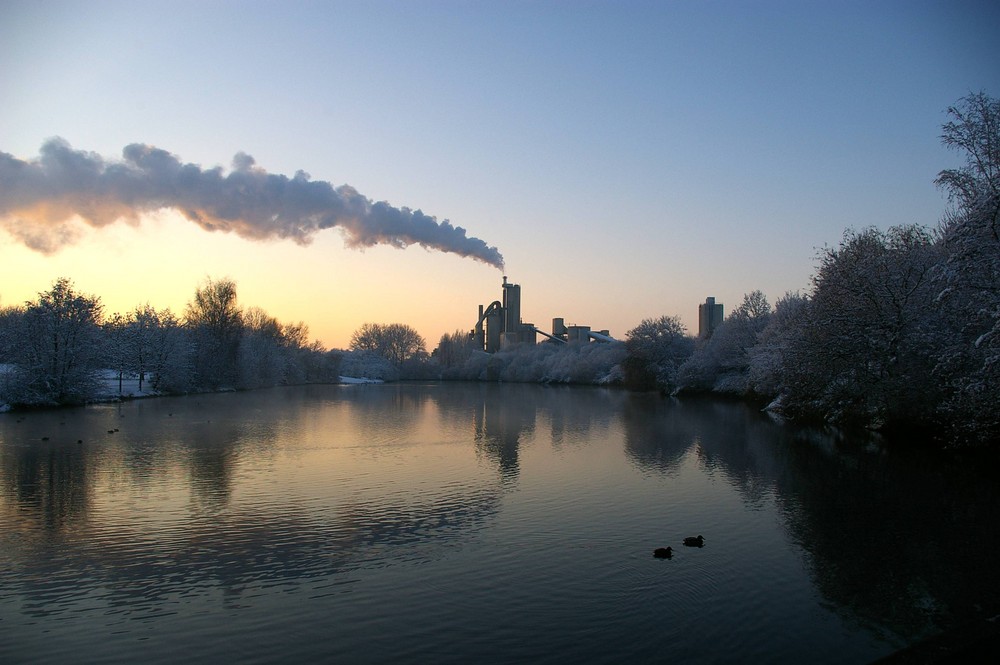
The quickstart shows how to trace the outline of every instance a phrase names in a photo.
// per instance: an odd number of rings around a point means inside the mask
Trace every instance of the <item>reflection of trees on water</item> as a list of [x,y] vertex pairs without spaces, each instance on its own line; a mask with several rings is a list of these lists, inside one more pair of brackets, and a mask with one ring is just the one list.
[[237,409],[227,395],[208,395],[182,399],[166,398],[132,404],[130,409],[110,405],[53,412],[30,413],[12,423],[5,423],[0,459],[0,502],[48,531],[57,532],[70,523],[76,526],[87,519],[95,482],[111,467],[115,472],[114,482],[143,487],[171,469],[187,468],[194,503],[202,510],[216,511],[225,507],[230,498],[234,469],[243,448],[274,438],[251,414],[264,409],[270,399],[266,392],[241,394]]
[[80,446],[33,444],[21,447],[13,454],[9,452],[0,456],[0,475],[3,481],[2,495],[7,499],[0,506],[11,500],[14,505],[9,506],[8,514],[1,521],[9,533],[20,520],[16,515],[29,516],[48,532],[60,532],[86,516],[92,490],[92,471],[86,455]]
[[233,471],[238,460],[241,437],[240,427],[226,424],[213,425],[208,424],[190,433],[189,446],[190,481],[194,500],[203,510],[214,511],[224,509],[229,502],[232,493]]
[[433,405],[437,417],[448,423],[458,431],[468,431],[472,434],[478,451],[497,464],[501,478],[505,481],[516,480],[518,473],[518,449],[522,436],[535,427],[536,405],[522,393],[493,384],[470,383],[443,385],[398,384],[359,386],[343,392],[339,401],[347,404],[356,432],[370,432],[382,439],[378,443],[390,443],[407,437],[420,423],[428,407]]
[[533,432],[541,405],[536,386],[516,386],[480,383],[428,385],[400,384],[367,387],[368,391],[358,391],[345,396],[351,403],[352,413],[362,418],[371,418],[363,424],[370,427],[373,421],[385,426],[388,413],[391,420],[391,431],[405,430],[416,426],[426,406],[433,404],[441,429],[470,434],[478,452],[496,465],[503,483],[516,481],[519,473],[519,447],[523,439]]
[[[266,583],[293,584],[326,576],[337,582],[370,565],[385,565],[439,555],[440,547],[461,543],[494,518],[507,483],[519,479],[522,446],[548,424],[555,446],[621,419],[627,457],[649,474],[672,474],[693,454],[705,471],[728,481],[752,509],[773,501],[792,539],[800,545],[821,595],[847,619],[910,638],[999,610],[1000,572],[992,564],[992,553],[1000,543],[1000,529],[994,517],[1000,505],[994,462],[977,467],[960,458],[900,451],[886,453],[825,433],[778,425],[744,405],[714,401],[664,400],[656,396],[560,387],[495,385],[403,386],[366,392],[375,400],[398,400],[397,426],[415,427],[420,418],[403,411],[430,414],[439,426],[466,438],[499,473],[499,484],[467,484],[413,494],[351,499],[309,509],[279,500],[266,510],[243,508],[233,498],[240,460],[267,455],[281,429],[318,416],[327,404],[349,401],[354,414],[378,414],[361,391],[324,388],[156,400],[124,408],[80,409],[73,417],[29,414],[24,424],[4,420],[0,453],[0,541],[8,566],[0,569],[0,586],[11,590],[7,577],[17,572],[17,590],[38,613],[51,612],[57,595],[98,593],[113,603],[142,597],[160,602],[193,589],[223,588],[238,599],[246,588]],[[179,470],[186,472],[193,499],[186,513],[150,530],[94,512],[109,482],[133,487],[139,495]],[[146,426],[163,430],[154,444],[143,432]]]
[[369,565],[385,566],[426,560],[440,555],[441,548],[469,536],[484,525],[496,512],[500,497],[494,489],[468,487],[466,493],[424,497],[420,502],[392,503],[388,501],[358,503],[327,511],[284,510],[280,515],[243,511],[165,526],[154,535],[133,530],[127,523],[80,529],[56,542],[39,533],[9,562],[20,570],[17,592],[23,596],[27,613],[42,616],[71,610],[66,601],[82,599],[95,592],[112,607],[145,602],[170,602],[203,591],[221,587],[229,598],[240,599],[248,589],[273,584],[299,584],[315,578],[329,578],[329,585],[351,581],[355,572]]
[[995,482],[996,460],[980,466],[953,455],[896,448],[889,452],[860,436],[845,437],[835,433],[780,425],[740,404],[695,399],[679,402],[636,399],[625,409],[626,453],[645,469],[668,474],[675,471],[692,447],[706,470],[723,475],[753,509],[772,496],[789,532],[805,553],[819,592],[846,618],[911,639],[974,619],[995,615],[1000,609],[1000,570],[993,563],[993,554],[1000,545],[1000,527],[994,518],[1000,508],[1000,489]]
[[564,386],[553,386],[546,389],[549,400],[545,402],[551,429],[551,438],[554,446],[560,447],[567,441],[585,441],[594,430],[607,431],[618,418],[618,412],[628,400],[630,394],[617,389],[599,389]]
[[901,635],[916,636],[1000,612],[1000,573],[994,563],[994,553],[1000,544],[1000,532],[995,517],[1000,506],[1000,496],[995,479],[995,459],[983,468],[939,454],[899,449],[887,454],[845,443],[831,455],[801,443],[785,445],[790,472],[778,478],[779,493],[795,498],[784,505],[790,531],[813,559],[818,584],[825,594],[851,613],[870,621],[884,622]]
[[738,403],[705,399],[664,399],[652,394],[634,395],[623,412],[626,439],[626,454],[642,468],[673,474],[692,450],[706,471],[724,473],[732,486],[740,492],[748,504],[759,504],[774,470],[770,461],[773,454],[768,444],[776,432],[775,424],[751,408]]
[[[122,417],[112,409],[75,412],[74,433],[87,432],[88,445],[57,441],[0,447],[0,522],[6,527],[0,534],[0,549],[9,554],[7,571],[0,570],[0,584],[24,597],[26,612],[41,615],[73,610],[67,601],[81,600],[94,593],[114,608],[140,602],[179,602],[179,596],[222,588],[229,598],[240,599],[247,588],[268,584],[299,584],[314,577],[349,582],[353,572],[372,565],[383,566],[440,556],[441,548],[468,538],[485,525],[498,510],[500,491],[497,487],[455,484],[414,494],[340,499],[333,493],[328,504],[310,510],[282,501],[249,509],[231,505],[236,463],[253,449],[256,454],[274,438],[278,418],[295,421],[305,409],[322,408],[322,402],[311,398],[274,406],[273,396],[249,393],[236,396],[201,396],[189,399],[156,400],[134,406],[116,434],[106,433],[108,419]],[[186,468],[194,502],[183,515],[167,517],[157,527],[135,526],[125,514],[91,515],[95,486],[114,472],[134,475],[113,480],[140,488],[162,482],[175,471]],[[149,445],[139,433],[139,420],[162,428],[158,445]],[[418,407],[423,397],[402,395],[392,399],[415,400]],[[466,423],[474,422],[472,411],[466,411]]]
[[471,415],[475,441],[478,451],[497,465],[502,480],[507,484],[516,481],[520,473],[519,456],[521,443],[533,437],[542,419],[549,421],[553,444],[559,445],[568,431],[584,435],[597,425],[606,427],[613,416],[614,410],[609,408],[609,401],[616,402],[616,395],[610,391],[530,384],[471,383],[454,385],[435,393],[435,399],[443,419],[457,424],[467,422]]
[[[13,504],[0,508],[0,519],[9,526],[19,517],[18,548],[3,546],[12,556],[7,562],[19,571],[17,592],[25,597],[26,612],[42,615],[71,610],[66,601],[97,593],[113,608],[141,602],[171,602],[202,589],[222,588],[230,599],[240,599],[247,588],[271,583],[298,584],[308,579],[333,576],[331,583],[350,580],[351,573],[372,564],[387,565],[434,556],[444,544],[466,538],[484,525],[496,511],[500,499],[496,488],[468,486],[459,492],[454,484],[445,492],[351,502],[318,510],[297,509],[286,504],[271,513],[238,509],[205,513],[198,506],[190,516],[167,522],[153,533],[135,529],[126,521],[99,523],[86,519],[86,505],[76,505],[94,479],[83,472],[84,450],[38,452],[28,447],[15,456],[4,456],[4,477],[20,477],[21,490]],[[220,493],[228,484],[231,445],[214,452],[192,453],[191,473]],[[64,528],[54,534],[53,518]],[[0,540],[15,537],[9,529]]]
[[338,393],[338,402],[349,404],[351,417],[356,431],[377,433],[392,437],[412,430],[420,421],[423,416],[423,407],[433,399],[422,386],[403,384],[377,384],[375,385],[356,385],[348,387]]
[[684,417],[676,400],[666,400],[652,393],[631,395],[622,412],[622,418],[625,435],[625,451],[627,456],[642,468],[663,473],[672,473],[677,469],[696,438],[691,421]]

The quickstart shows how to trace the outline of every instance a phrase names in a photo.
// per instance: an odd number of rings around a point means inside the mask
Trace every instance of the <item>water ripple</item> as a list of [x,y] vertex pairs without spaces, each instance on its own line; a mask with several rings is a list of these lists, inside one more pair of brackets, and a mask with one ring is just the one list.
[[[735,406],[690,406],[614,393],[510,386],[400,386],[362,391],[324,387],[148,401],[59,413],[72,440],[40,442],[38,431],[58,428],[44,413],[0,426],[0,660],[172,661],[509,662],[733,661],[860,662],[872,659],[932,626],[942,608],[962,608],[976,592],[923,541],[930,528],[950,533],[958,524],[988,545],[1000,536],[963,515],[983,515],[1000,505],[989,483],[936,488],[954,500],[945,508],[920,500],[908,483],[898,495],[887,489],[893,472],[877,459],[850,465],[781,438],[780,430]],[[843,538],[875,531],[895,534],[864,562],[837,547]],[[953,553],[990,598],[1000,583],[975,556]],[[844,486],[874,500],[846,511]],[[707,537],[705,548],[684,548],[680,539],[701,532]],[[653,559],[652,548],[669,545],[676,551],[671,560]],[[925,524],[906,528],[914,504]],[[940,475],[915,473],[925,484],[941,484]],[[892,615],[878,597],[896,598]]]

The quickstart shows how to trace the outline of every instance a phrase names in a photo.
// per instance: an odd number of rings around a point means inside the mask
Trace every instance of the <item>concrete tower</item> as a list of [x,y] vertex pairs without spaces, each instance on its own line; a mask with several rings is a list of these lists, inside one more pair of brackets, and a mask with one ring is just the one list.
[[705,303],[699,305],[699,338],[704,339],[708,338],[712,333],[722,322],[724,318],[724,313],[723,304],[715,302],[715,297],[707,297]]

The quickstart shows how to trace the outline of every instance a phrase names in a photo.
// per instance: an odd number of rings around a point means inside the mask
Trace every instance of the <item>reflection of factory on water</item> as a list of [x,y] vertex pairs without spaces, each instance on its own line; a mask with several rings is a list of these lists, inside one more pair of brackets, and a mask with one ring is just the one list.
[[536,344],[538,333],[557,343],[615,342],[607,330],[593,331],[590,326],[574,325],[566,326],[563,318],[553,318],[552,323],[552,332],[548,333],[538,328],[534,324],[521,321],[521,294],[520,285],[508,282],[504,275],[502,301],[495,301],[485,307],[480,304],[478,321],[471,333],[479,347],[490,353],[515,344]]

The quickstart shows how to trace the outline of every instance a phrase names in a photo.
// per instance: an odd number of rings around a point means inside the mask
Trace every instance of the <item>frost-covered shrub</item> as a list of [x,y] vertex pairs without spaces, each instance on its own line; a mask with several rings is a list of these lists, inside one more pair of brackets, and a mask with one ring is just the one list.
[[402,380],[436,380],[441,378],[441,368],[437,361],[433,359],[425,352],[420,352],[403,361],[399,369],[399,378]]
[[394,364],[384,357],[373,352],[367,351],[345,351],[341,358],[340,371],[342,375],[357,378],[379,379],[387,381],[399,380],[399,370]]
[[627,354],[623,343],[591,343],[577,346],[575,358],[565,354],[553,358],[554,362],[548,370],[549,381],[575,383],[609,385],[622,382],[623,376],[621,364]]
[[610,384],[622,381],[620,364],[625,355],[624,345],[617,343],[600,343],[562,344],[555,342],[545,342],[540,344],[525,344],[513,346],[491,354],[477,350],[471,351],[461,366],[442,370],[442,378],[487,381],[527,382],[544,383]]

